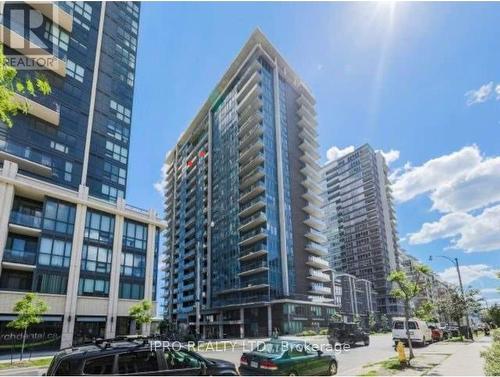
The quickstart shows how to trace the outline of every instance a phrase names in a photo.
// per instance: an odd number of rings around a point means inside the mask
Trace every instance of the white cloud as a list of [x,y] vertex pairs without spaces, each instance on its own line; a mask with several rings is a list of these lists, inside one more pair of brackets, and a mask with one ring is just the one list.
[[377,150],[377,152],[380,152],[384,158],[387,164],[388,165],[389,165],[399,159],[400,155],[400,151],[391,149],[391,150],[386,152],[382,150]]
[[500,100],[500,84],[497,84],[495,89],[496,97],[497,100]]
[[482,294],[492,294],[490,293],[500,294],[500,291],[496,288],[484,288],[480,290],[481,295]]
[[160,171],[160,177],[159,181],[155,182],[153,185],[154,188],[159,194],[163,196],[164,195],[165,183],[166,179],[167,167],[166,163],[164,163],[161,168]]
[[487,208],[480,214],[476,216],[465,213],[453,213],[442,216],[438,221],[429,223],[424,223],[419,231],[415,233],[409,234],[409,244],[423,244],[431,242],[438,239],[451,239],[451,247],[464,250],[466,252],[482,252],[500,250],[500,205],[492,207]]
[[493,92],[494,88],[494,84],[492,80],[488,83],[483,85],[477,89],[468,91],[465,95],[466,99],[466,105],[470,106],[477,103],[482,103],[488,100]]
[[476,145],[465,147],[456,152],[429,160],[420,166],[414,167],[407,163],[402,171],[397,175],[393,176],[393,194],[397,202],[404,202],[410,200],[419,195],[436,190],[436,189],[453,181],[458,177],[462,176],[468,171],[479,164],[481,161],[480,151]]
[[[462,280],[464,287],[476,280],[483,278],[489,278],[496,279],[496,274],[498,271],[485,264],[477,264],[471,265],[460,266],[460,271]],[[458,275],[455,267],[450,267],[439,273],[440,277],[445,281],[454,284],[459,284]]]
[[328,161],[334,161],[354,151],[355,147],[351,145],[347,147],[342,149],[335,146],[333,146],[327,150],[327,153],[326,153]]

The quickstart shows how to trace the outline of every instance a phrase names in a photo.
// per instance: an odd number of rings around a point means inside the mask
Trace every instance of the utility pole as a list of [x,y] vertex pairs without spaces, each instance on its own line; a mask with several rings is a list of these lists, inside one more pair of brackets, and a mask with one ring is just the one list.
[[[459,282],[460,289],[461,291],[462,297],[466,306],[466,320],[468,331],[467,338],[470,335],[471,340],[474,340],[472,330],[470,326],[469,311],[467,305],[465,294],[462,281],[458,258],[452,258],[445,256],[436,256],[439,257],[444,258],[452,262],[455,266],[457,271]],[[430,256],[428,259],[432,261],[433,256]]]

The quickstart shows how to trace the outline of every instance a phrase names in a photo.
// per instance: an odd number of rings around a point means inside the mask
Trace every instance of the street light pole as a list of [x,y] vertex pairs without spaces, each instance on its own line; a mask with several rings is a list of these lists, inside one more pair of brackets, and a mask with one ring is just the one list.
[[[462,281],[458,258],[453,258],[453,259],[447,256],[436,256],[439,257],[444,258],[452,262],[455,266],[457,271],[459,282],[460,289],[462,294],[462,297],[466,306],[466,319],[468,331],[468,335],[470,335],[471,340],[474,340],[471,327],[470,326],[469,311],[467,305],[465,294]],[[432,260],[432,256],[430,256],[429,260]]]

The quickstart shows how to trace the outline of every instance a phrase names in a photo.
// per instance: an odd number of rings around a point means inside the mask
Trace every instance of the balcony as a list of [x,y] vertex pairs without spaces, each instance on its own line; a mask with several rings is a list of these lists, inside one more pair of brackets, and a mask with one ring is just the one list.
[[321,231],[325,229],[326,227],[326,225],[323,221],[318,218],[311,216],[310,216],[303,222],[312,228],[317,229],[315,230]]
[[9,141],[7,142],[4,141],[0,143],[0,161],[8,160],[17,163],[20,169],[32,173],[46,177],[52,177],[51,159],[49,157],[24,146]]
[[240,143],[239,148],[240,152],[250,147],[257,137],[260,137],[263,133],[263,127],[259,124],[251,128],[248,128],[248,130],[243,136],[240,132]]
[[323,205],[323,199],[317,194],[313,192],[308,190],[302,196],[305,200],[319,208],[319,206]]
[[249,161],[245,164],[240,166],[240,171],[238,175],[243,176],[249,173],[253,169],[258,166],[262,166],[265,160],[264,155],[264,153],[260,152],[259,152]]
[[259,228],[245,234],[240,237],[240,240],[239,245],[242,246],[246,246],[262,240],[266,238],[267,237],[266,228]]
[[304,235],[311,240],[319,243],[323,243],[327,242],[327,238],[320,232],[313,229],[311,229]]
[[306,264],[312,267],[319,268],[329,268],[329,264],[328,263],[325,259],[315,256],[309,256],[306,262]]
[[320,295],[327,294],[331,294],[331,289],[320,284],[311,284],[310,288],[309,293],[314,294],[322,294]]
[[318,170],[314,170],[311,165],[306,164],[300,171],[305,177],[310,178],[317,182],[320,182],[321,180],[321,176],[319,171]]
[[301,94],[297,99],[297,104],[308,107],[308,108],[313,109],[314,114],[315,114],[313,101],[305,95],[303,94]]
[[330,275],[314,269],[309,269],[309,274],[308,279],[321,282],[327,282],[331,281],[331,279]]
[[323,212],[320,207],[317,206],[311,203],[309,203],[302,209],[306,212],[311,216],[322,217],[323,213]]
[[238,116],[238,121],[240,125],[244,125],[245,124],[247,120],[249,120],[252,115],[261,115],[262,117],[262,101],[259,97],[255,97],[252,101],[247,104],[247,106],[238,108],[237,110]]
[[244,203],[254,198],[261,193],[265,191],[265,183],[260,181],[253,185],[249,187],[240,193],[240,197],[239,199],[240,203]]
[[328,255],[328,249],[325,247],[319,244],[312,242],[306,244],[305,249],[310,252],[318,256],[322,256],[323,257]]
[[263,139],[262,137],[259,137],[252,145],[251,147],[247,149],[242,153],[240,154],[239,158],[240,166],[244,165],[247,162],[252,158],[264,148]]
[[239,274],[239,276],[248,276],[254,274],[260,273],[269,270],[266,260],[262,260],[255,262],[246,264],[242,266],[242,270]]
[[25,251],[21,250],[15,250],[5,249],[3,257],[3,261],[17,264],[30,265],[36,265],[36,252]]
[[248,216],[265,207],[266,206],[265,197],[261,196],[247,203],[240,207],[240,211],[239,215],[241,219]]
[[321,195],[322,191],[323,191],[321,186],[315,181],[309,178],[306,178],[306,179],[302,181],[302,185],[304,186],[313,192],[314,192],[319,195]]
[[237,109],[243,109],[247,106],[251,104],[254,99],[258,98],[260,97],[262,93],[262,89],[259,83],[259,82],[255,83],[254,84],[254,85],[249,87],[249,89],[245,89],[246,93],[244,97],[239,96],[237,97],[242,99],[238,101]]
[[309,154],[306,153],[301,156],[300,155],[300,160],[305,164],[310,165],[311,168],[316,170],[319,171],[320,171],[321,167],[318,163],[317,160],[313,159]]
[[246,97],[250,92],[256,85],[260,85],[261,77],[261,73],[257,70],[255,70],[247,79],[245,83],[239,88],[237,96],[237,100],[239,101]]
[[298,126],[303,129],[307,129],[310,132],[316,132],[317,121],[306,118],[301,118],[297,123]]
[[252,229],[257,226],[261,225],[267,221],[267,218],[265,214],[261,212],[258,213],[245,219],[245,221],[242,221],[240,226],[239,229],[240,232],[245,232]]
[[54,110],[40,103],[36,102],[29,98],[23,96],[19,94],[15,93],[12,101],[22,104],[26,104],[28,114],[29,114],[55,126],[59,126],[60,120],[60,111],[58,106],[56,105]]
[[299,106],[298,112],[297,112],[300,117],[305,120],[313,124],[316,124],[315,114],[312,111],[311,113],[311,109],[305,106]]
[[258,257],[266,256],[268,253],[265,245],[255,245],[255,246],[249,249],[244,249],[244,251],[242,251],[242,255],[239,258],[240,261],[244,262],[255,259],[260,258]]
[[314,160],[318,160],[320,157],[320,156],[317,151],[317,148],[316,148],[306,140],[305,138],[299,146],[300,149],[305,153],[309,154]]
[[12,211],[10,217],[10,224],[17,225],[30,228],[39,229],[41,228],[42,219],[42,215],[33,215],[15,211]]
[[240,179],[240,189],[243,190],[252,185],[258,181],[265,176],[265,172],[264,168],[259,166],[254,170]]
[[257,111],[252,113],[251,112],[248,117],[244,118],[241,116],[239,118],[239,122],[240,126],[239,131],[239,135],[241,135],[245,133],[253,127],[261,123],[263,119],[263,116],[261,111]]

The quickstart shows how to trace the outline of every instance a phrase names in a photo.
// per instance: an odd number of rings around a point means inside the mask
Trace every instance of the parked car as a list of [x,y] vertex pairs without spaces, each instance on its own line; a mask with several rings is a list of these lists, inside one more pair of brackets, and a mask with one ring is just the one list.
[[432,341],[436,342],[440,341],[444,339],[444,335],[443,330],[441,330],[438,326],[434,325],[430,325],[428,326],[431,331],[432,339]]
[[[408,322],[408,327],[410,334],[410,338],[413,344],[418,344],[423,346],[428,343],[432,342],[432,333],[428,326],[426,322],[418,319],[411,318]],[[393,321],[392,337],[395,345],[400,341],[406,344],[407,342],[407,337],[404,318],[394,318]]]
[[289,340],[277,338],[258,345],[253,351],[245,353],[241,356],[239,371],[240,375],[335,375],[337,372],[337,362],[334,355],[327,355],[310,344],[299,340]]
[[355,323],[333,322],[329,324],[328,333],[328,339],[329,343],[334,347],[336,343],[347,344],[352,346],[359,342],[363,342],[364,346],[368,346],[370,342],[369,333],[363,330]]
[[233,363],[222,360],[206,358],[184,347],[153,347],[147,339],[118,339],[97,341],[93,344],[66,349],[55,354],[46,374],[50,375],[132,375],[136,376],[147,375],[163,375],[167,376],[188,375],[238,375],[236,367]]

